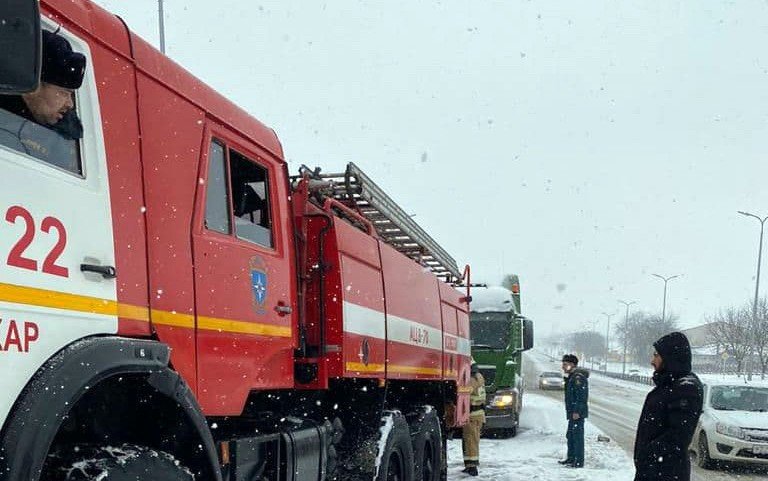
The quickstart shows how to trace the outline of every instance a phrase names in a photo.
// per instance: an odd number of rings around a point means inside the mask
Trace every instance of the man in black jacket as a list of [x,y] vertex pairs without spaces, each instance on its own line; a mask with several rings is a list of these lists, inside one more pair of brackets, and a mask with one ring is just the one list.
[[683,333],[674,332],[661,338],[654,343],[655,351],[651,362],[655,370],[653,377],[655,388],[647,395],[638,425],[634,453],[636,472],[635,481],[690,481],[690,465],[688,449],[702,411],[703,391],[701,383],[696,375],[691,372],[691,353],[690,344]]

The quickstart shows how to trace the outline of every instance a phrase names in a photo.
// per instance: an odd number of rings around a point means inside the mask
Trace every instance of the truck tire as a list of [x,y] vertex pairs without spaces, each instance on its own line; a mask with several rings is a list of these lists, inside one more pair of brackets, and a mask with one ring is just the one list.
[[58,453],[51,456],[53,463],[56,467],[51,480],[60,481],[89,481],[105,479],[111,481],[193,481],[195,476],[178,462],[174,457],[167,453],[142,446],[125,444],[118,447],[75,446],[70,453]]
[[410,431],[405,417],[398,411],[384,411],[379,427],[349,432],[343,438],[338,446],[338,455],[336,471],[331,480],[339,481],[414,481],[414,459]]
[[419,413],[418,417],[410,423],[410,428],[412,440],[414,457],[414,480],[419,481],[439,481],[441,477],[441,472],[445,457],[443,446],[440,422],[436,411],[429,406],[427,409]]
[[409,426],[402,414],[397,411],[388,411],[382,418],[381,436],[379,440],[379,449],[376,474],[373,481],[414,481],[414,455]]
[[514,414],[514,426],[505,430],[505,434],[507,438],[511,438],[516,436],[518,431],[520,415],[518,410],[518,412]]

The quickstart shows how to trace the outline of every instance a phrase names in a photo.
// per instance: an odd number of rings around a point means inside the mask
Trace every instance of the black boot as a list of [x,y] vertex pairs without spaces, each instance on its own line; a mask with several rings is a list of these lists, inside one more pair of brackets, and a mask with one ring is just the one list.
[[478,471],[477,467],[471,466],[466,469],[466,473],[471,476],[478,476]]
[[573,460],[567,459],[563,459],[565,460],[558,460],[557,462],[562,465],[569,465],[573,463]]

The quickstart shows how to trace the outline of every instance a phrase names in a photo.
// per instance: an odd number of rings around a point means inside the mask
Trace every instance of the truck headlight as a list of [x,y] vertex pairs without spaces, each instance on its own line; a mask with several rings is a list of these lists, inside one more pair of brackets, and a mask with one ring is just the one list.
[[745,439],[745,435],[743,431],[740,427],[728,425],[723,423],[718,422],[716,425],[716,432],[723,435],[739,439]]
[[504,407],[509,406],[514,404],[515,400],[515,396],[510,393],[505,394],[495,395],[490,404],[494,407]]

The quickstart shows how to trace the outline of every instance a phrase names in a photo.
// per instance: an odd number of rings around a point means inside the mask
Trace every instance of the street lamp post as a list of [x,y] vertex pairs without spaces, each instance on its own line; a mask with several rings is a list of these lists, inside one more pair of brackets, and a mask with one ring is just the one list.
[[602,314],[606,316],[607,318],[606,342],[605,355],[605,366],[604,371],[607,372],[608,368],[609,346],[610,324],[610,319],[615,313],[610,314],[603,312]]
[[680,275],[675,275],[667,277],[662,276],[657,274],[652,274],[652,275],[661,279],[664,281],[664,288],[663,303],[662,318],[662,322],[664,322],[666,318],[665,317],[666,306],[667,292],[667,282],[675,278],[680,277]]
[[163,5],[164,0],[158,0],[159,25],[160,50],[165,55],[165,39],[164,18],[164,3]]
[[760,232],[758,256],[756,278],[755,293],[753,307],[753,320],[756,319],[757,313],[757,308],[759,292],[760,275],[761,265],[762,248],[764,232],[764,225],[768,217],[761,218],[756,215],[742,211],[738,211],[739,214],[757,219],[761,223]]
[[[757,219],[760,223],[760,233],[758,254],[756,278],[755,293],[753,307],[753,322],[755,322],[757,318],[757,310],[759,290],[761,263],[763,238],[764,234],[764,225],[768,217],[761,218],[756,215],[742,211],[738,211],[739,214]],[[751,380],[751,365],[750,360],[751,354],[747,358],[749,377]]]
[[623,352],[622,371],[622,375],[625,375],[626,371],[626,362],[627,348],[628,324],[629,306],[636,303],[635,301],[628,302],[626,301],[620,300],[618,301],[626,306],[625,323],[625,329],[623,343]]

